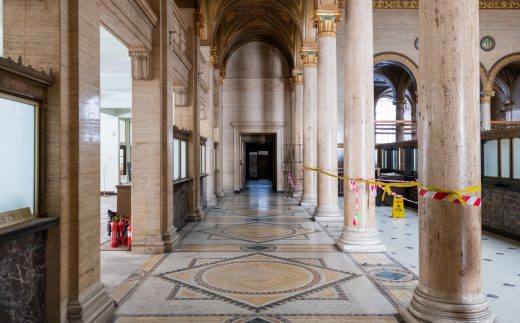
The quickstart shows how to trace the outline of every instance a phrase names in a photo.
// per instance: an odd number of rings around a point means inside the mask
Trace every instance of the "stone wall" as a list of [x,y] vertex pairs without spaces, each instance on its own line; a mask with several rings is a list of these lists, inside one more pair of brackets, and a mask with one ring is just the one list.
[[271,45],[261,42],[251,42],[237,49],[232,55],[227,63],[226,76],[223,86],[223,150],[224,159],[223,164],[223,182],[225,193],[233,192],[234,157],[233,150],[234,143],[232,123],[285,123],[283,143],[291,143],[291,93],[289,79],[290,73],[288,63],[280,51]]
[[482,194],[483,201],[482,210],[482,225],[484,229],[511,237],[520,240],[520,205],[518,202],[520,199],[520,187],[511,187],[511,181],[497,180],[485,179]]

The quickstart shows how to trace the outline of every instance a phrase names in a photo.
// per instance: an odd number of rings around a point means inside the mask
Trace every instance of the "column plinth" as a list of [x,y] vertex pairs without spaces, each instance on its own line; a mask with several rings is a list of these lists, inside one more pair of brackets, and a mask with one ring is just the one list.
[[[317,160],[319,169],[324,170],[333,174],[338,174],[337,133],[337,64],[336,41],[336,27],[340,17],[340,12],[324,12],[316,11],[316,22],[318,29],[318,43],[320,62],[318,66],[318,114],[317,118],[318,140],[317,139],[318,151]],[[318,191],[317,206],[315,210],[314,217],[314,221],[343,221],[343,216],[338,204],[338,179],[318,172]]]

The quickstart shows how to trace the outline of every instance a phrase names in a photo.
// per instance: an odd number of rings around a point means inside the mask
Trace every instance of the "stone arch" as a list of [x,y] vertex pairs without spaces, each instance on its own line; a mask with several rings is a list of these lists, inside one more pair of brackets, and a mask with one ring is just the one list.
[[418,70],[418,65],[411,59],[405,55],[399,53],[393,52],[384,52],[374,55],[374,65],[386,61],[393,61],[398,63],[402,65],[407,68],[413,78],[417,84]]
[[[493,85],[498,74],[504,67],[512,63],[519,62],[520,62],[520,52],[516,52],[518,53],[513,53],[505,56],[498,60],[493,66],[490,70],[488,74],[487,81],[485,84],[485,89],[493,89]],[[481,73],[481,78],[482,76],[482,71]]]

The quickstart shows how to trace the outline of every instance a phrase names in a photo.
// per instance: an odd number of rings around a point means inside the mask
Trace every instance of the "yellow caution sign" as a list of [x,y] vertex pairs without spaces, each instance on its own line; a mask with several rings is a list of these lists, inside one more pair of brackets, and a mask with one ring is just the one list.
[[401,198],[394,197],[393,201],[392,216],[394,218],[405,218],[405,212],[403,199]]

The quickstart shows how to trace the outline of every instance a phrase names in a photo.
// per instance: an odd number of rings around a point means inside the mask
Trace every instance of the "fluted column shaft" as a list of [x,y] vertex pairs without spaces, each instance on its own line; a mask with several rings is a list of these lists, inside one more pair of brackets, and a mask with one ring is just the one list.
[[[313,167],[317,166],[317,83],[318,75],[317,71],[318,61],[318,53],[317,49],[303,50],[304,70],[303,99],[303,162],[304,166]],[[315,207],[317,204],[317,172],[305,171],[303,182],[303,195],[301,201],[301,205],[305,207]]]
[[[364,0],[349,0],[346,5],[346,44],[345,67],[348,72],[345,76],[345,151],[344,172],[346,177],[353,178],[371,179],[375,177],[374,160],[374,148],[375,142],[374,123],[373,47],[372,2]],[[371,192],[368,184],[362,183],[357,183],[358,189],[353,191],[349,181],[344,181],[344,217],[345,221],[342,233],[338,239],[337,244],[341,250],[351,252],[381,252],[385,249],[380,243],[376,226],[375,213],[375,199]]]
[[[318,31],[318,43],[320,59],[320,63],[318,67],[318,109],[319,111],[317,119],[318,139],[318,159],[318,168],[337,175],[338,164],[337,145],[337,66],[336,39],[336,27],[340,17],[340,12],[323,12],[317,11],[316,16]],[[343,217],[338,205],[338,179],[318,172],[318,201],[314,216],[315,221],[342,221]]]
[[[419,9],[421,46],[420,51],[419,105],[421,109],[418,121],[419,169],[419,181],[427,186],[453,190],[459,190],[480,184],[480,143],[479,116],[475,109],[479,103],[479,1],[438,0],[434,1],[422,1]],[[414,293],[413,300],[404,316],[411,314],[415,318],[429,322],[492,322],[493,318],[482,290],[481,263],[481,208],[419,197],[419,284]]]

